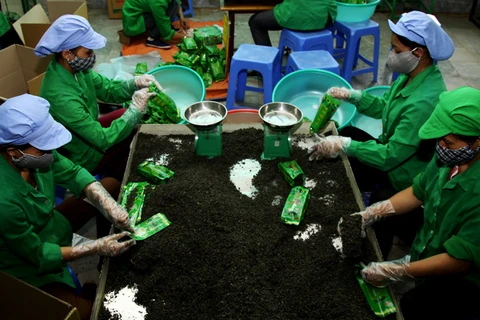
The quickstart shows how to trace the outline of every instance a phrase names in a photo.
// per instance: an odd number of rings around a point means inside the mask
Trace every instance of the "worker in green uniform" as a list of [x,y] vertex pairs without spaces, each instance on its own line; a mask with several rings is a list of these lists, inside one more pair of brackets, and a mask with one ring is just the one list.
[[[310,160],[336,156],[343,152],[348,155],[358,186],[362,192],[371,192],[370,204],[386,199],[411,185],[414,177],[425,169],[434,152],[434,144],[422,141],[418,136],[418,130],[431,114],[438,100],[439,94],[447,89],[439,69],[432,60],[445,60],[453,55],[454,47],[452,40],[432,18],[423,12],[413,11],[402,16],[396,24],[389,21],[390,28],[393,32],[391,38],[392,48],[386,62],[392,70],[401,73],[400,77],[392,84],[391,88],[380,97],[356,90],[334,87],[327,91],[332,97],[346,100],[356,105],[358,112],[377,119],[382,119],[382,134],[378,137],[373,137],[359,128],[348,126],[340,131],[340,136],[331,136],[323,138],[311,150]],[[392,228],[401,230],[400,238],[407,244],[411,244],[416,233],[422,222],[422,215],[413,213],[377,225],[375,229],[383,254],[387,255],[393,239]]]
[[321,30],[331,25],[335,21],[337,14],[337,7],[334,0],[285,0],[281,3],[276,5],[273,9],[256,13],[249,20],[249,25],[255,45],[272,46],[268,31],[281,30],[284,28],[301,31],[308,31]]
[[416,280],[416,287],[402,296],[401,307],[405,319],[478,319],[480,315],[480,238],[480,157],[480,90],[468,87],[462,87],[449,92],[445,92],[440,95],[439,102],[429,119],[424,123],[419,132],[420,139],[436,139],[436,155],[429,163],[424,172],[416,176],[412,186],[396,194],[389,199],[375,204],[360,213],[366,226],[383,219],[387,220],[410,211],[414,208],[424,206],[424,225],[417,234],[409,255],[400,260],[384,262],[371,262],[362,272],[363,278],[369,283],[376,286],[385,286],[393,282]]
[[[162,49],[169,49],[172,44],[177,44],[185,37],[185,33],[189,28],[188,21],[184,18],[182,9],[179,0],[126,0],[122,8],[122,20],[124,33],[128,36],[134,36],[149,32],[145,45]],[[176,30],[172,27],[171,22],[178,14],[181,26],[181,30]]]
[[13,44],[22,44],[22,42],[15,30],[11,26],[9,22],[6,17],[1,10],[1,4],[0,6],[0,49],[3,49]]
[[[80,16],[72,15],[63,15],[54,22],[45,33],[35,48],[35,53],[41,57],[52,53],[56,54],[48,67],[40,89],[40,96],[48,100],[51,106],[50,111],[55,120],[64,125],[73,134],[72,141],[61,148],[59,152],[94,175],[101,174],[122,181],[135,128],[146,111],[147,100],[155,93],[148,93],[148,87],[153,83],[159,86],[153,75],[145,75],[126,81],[111,80],[91,70],[94,66],[96,57],[94,50],[105,47],[106,39],[94,31],[86,19]],[[122,103],[131,99],[132,103],[127,110],[122,108],[100,117],[97,99],[105,102],[116,103]]]
[[[73,279],[65,263],[89,255],[114,256],[122,253],[136,242],[132,239],[122,242],[117,241],[128,235],[127,231],[94,240],[88,240],[82,244],[72,245],[72,231],[80,228],[74,224],[81,219],[85,222],[98,212],[120,229],[133,231],[127,212],[113,199],[103,185],[110,185],[112,178],[106,178],[99,182],[86,170],[56,152],[55,149],[69,142],[72,136],[65,127],[55,121],[49,113],[49,102],[40,97],[25,94],[7,100],[0,108],[0,195],[0,270],[58,297],[78,308],[82,319],[89,319],[93,297],[76,294]],[[77,198],[72,197],[56,208],[54,206],[54,184],[61,185],[71,190]],[[76,210],[81,213],[73,224],[66,217],[72,216],[70,210]],[[88,204],[83,198],[88,199]]]

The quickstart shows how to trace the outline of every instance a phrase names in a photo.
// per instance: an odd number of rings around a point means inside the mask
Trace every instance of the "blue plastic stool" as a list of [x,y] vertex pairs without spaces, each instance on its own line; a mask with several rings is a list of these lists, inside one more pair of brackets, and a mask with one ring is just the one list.
[[295,31],[288,29],[283,29],[281,32],[278,49],[283,52],[285,47],[289,48],[293,51],[325,50],[333,54],[333,39],[332,32],[326,29],[319,31]]
[[[380,46],[380,29],[378,23],[371,20],[361,22],[335,22],[332,28],[336,42],[336,46],[333,51],[335,58],[343,57],[342,73],[342,77],[350,83],[352,77],[360,74],[373,72],[373,78],[372,82],[376,82],[378,77],[378,66]],[[361,38],[365,36],[373,36],[374,40],[373,56],[371,61],[359,53]],[[369,66],[369,67],[357,70],[353,70],[357,63],[359,58],[361,60]]]
[[80,294],[82,290],[82,287],[79,280],[77,275],[73,270],[69,264],[67,262],[67,268],[69,272],[72,277],[73,281],[75,285],[75,292],[76,294]]
[[184,10],[183,12],[184,16],[189,15],[192,17],[194,17],[194,13],[193,0],[188,0],[188,9]]
[[[231,61],[226,105],[228,110],[234,109],[235,101],[243,101],[245,96],[245,91],[247,90],[259,92],[263,92],[264,98],[264,103],[271,102],[273,89],[280,78],[280,69],[281,65],[279,50],[273,47],[248,44],[242,44],[234,54]],[[247,79],[247,70],[252,70],[260,72],[263,77],[263,88],[248,86],[246,85]]]
[[328,51],[322,50],[314,50],[312,51],[304,51],[292,52],[289,57],[287,63],[286,70],[286,74],[297,70],[310,69],[319,69],[329,71],[334,73],[340,76],[340,68],[338,63]]

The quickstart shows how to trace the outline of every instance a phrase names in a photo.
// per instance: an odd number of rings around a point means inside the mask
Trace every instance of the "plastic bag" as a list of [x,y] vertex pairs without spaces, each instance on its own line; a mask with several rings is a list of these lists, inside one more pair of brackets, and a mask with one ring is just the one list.
[[215,26],[205,26],[207,27],[198,28],[194,30],[193,35],[194,38],[197,43],[198,46],[206,45],[210,45],[221,44],[223,40],[223,33],[221,29]]

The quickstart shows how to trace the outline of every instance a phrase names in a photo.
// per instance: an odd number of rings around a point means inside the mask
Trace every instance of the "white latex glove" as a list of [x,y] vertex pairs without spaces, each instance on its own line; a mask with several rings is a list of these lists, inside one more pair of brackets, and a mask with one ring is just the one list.
[[145,75],[138,76],[134,78],[134,84],[137,89],[148,88],[153,82],[161,92],[163,89],[159,83],[157,81],[153,75],[147,74],[143,74]]
[[328,136],[325,138],[320,138],[317,144],[313,146],[308,149],[308,153],[310,154],[309,159],[310,161],[315,160],[319,160],[325,157],[335,158],[342,152],[346,152],[349,147],[351,143],[351,138],[338,136]]
[[80,257],[97,254],[103,256],[113,257],[121,254],[136,243],[135,240],[131,239],[123,242],[119,242],[117,241],[129,235],[129,232],[122,232],[117,234],[113,234],[96,240],[92,240],[76,245],[72,247],[72,253],[73,257]]
[[395,282],[405,281],[409,281],[416,280],[409,273],[410,260],[410,256],[408,255],[403,258],[398,260],[383,262],[372,262],[368,264],[368,266],[361,270],[361,275],[364,281],[369,284],[379,288],[385,287]]
[[107,219],[113,223],[115,227],[123,230],[127,230],[131,232],[135,232],[134,231],[133,227],[128,215],[127,211],[114,200],[108,192],[101,184],[100,182],[96,181],[87,186],[85,190],[86,197]]
[[331,97],[343,100],[346,100],[351,103],[355,104],[359,103],[362,94],[360,90],[349,89],[340,87],[332,87],[327,90],[326,94],[330,95]]
[[143,114],[147,112],[146,111],[147,104],[150,98],[156,95],[156,93],[154,92],[149,92],[147,87],[139,90],[135,91],[132,97],[132,101],[130,105],[130,107],[134,108]]
[[373,204],[368,207],[363,211],[352,214],[355,215],[362,215],[364,228],[369,226],[378,221],[386,217],[391,216],[395,214],[395,210],[390,200],[384,200],[386,201],[381,201]]

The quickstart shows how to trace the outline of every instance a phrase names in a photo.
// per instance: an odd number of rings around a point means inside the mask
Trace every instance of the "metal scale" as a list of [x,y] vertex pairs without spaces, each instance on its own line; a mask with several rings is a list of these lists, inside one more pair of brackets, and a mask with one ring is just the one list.
[[206,156],[211,157],[220,156],[222,152],[222,127],[221,123],[227,115],[227,110],[224,105],[214,101],[202,101],[191,105],[184,111],[184,119],[190,123],[195,129],[195,153],[200,156]]
[[264,150],[262,154],[262,159],[270,160],[277,158],[288,158],[292,155],[291,133],[291,129],[303,119],[303,114],[300,109],[291,104],[282,102],[272,102],[264,105],[259,109],[258,113],[260,117],[264,122]]

